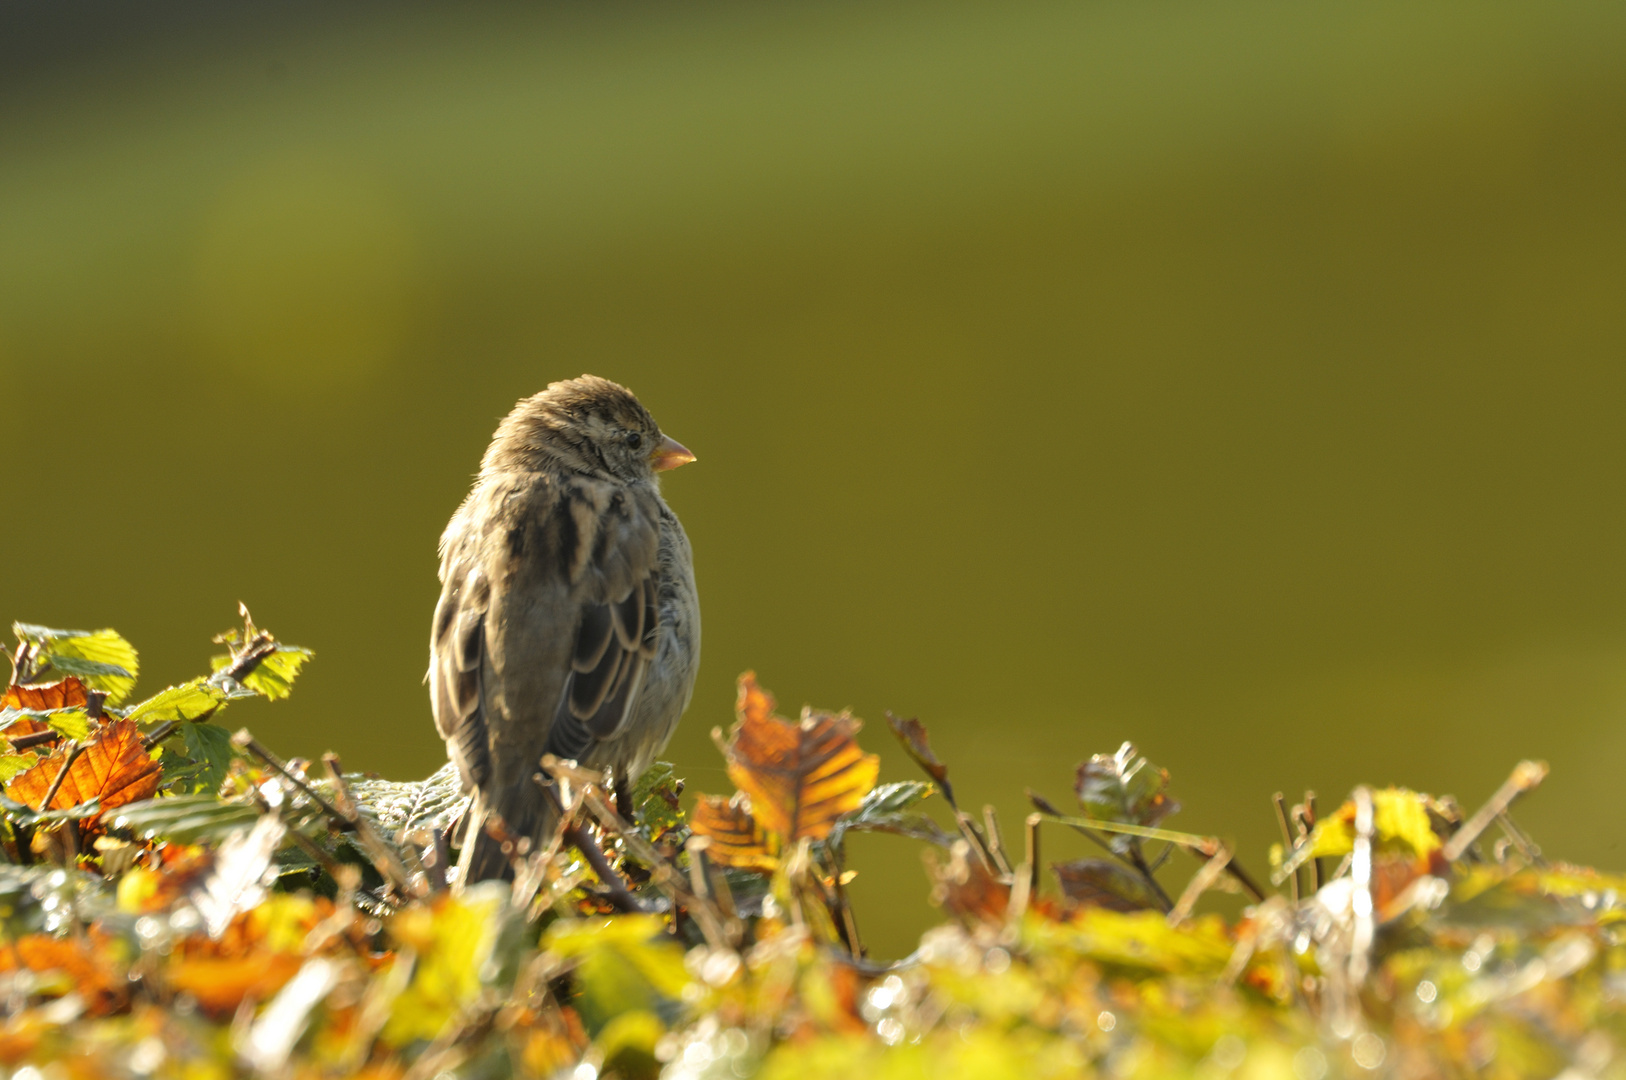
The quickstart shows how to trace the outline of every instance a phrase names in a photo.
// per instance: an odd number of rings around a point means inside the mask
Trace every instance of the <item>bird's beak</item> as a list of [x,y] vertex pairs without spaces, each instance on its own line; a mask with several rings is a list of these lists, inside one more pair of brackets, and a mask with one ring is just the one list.
[[695,455],[681,444],[668,436],[663,436],[662,441],[651,454],[649,459],[654,471],[658,472],[667,471],[696,460]]

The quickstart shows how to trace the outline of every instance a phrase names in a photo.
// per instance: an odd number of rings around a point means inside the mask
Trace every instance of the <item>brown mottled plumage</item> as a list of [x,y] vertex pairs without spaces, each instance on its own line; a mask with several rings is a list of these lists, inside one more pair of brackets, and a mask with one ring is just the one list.
[[[619,786],[635,780],[667,743],[690,696],[699,658],[700,626],[689,542],[677,518],[660,497],[656,472],[694,459],[667,437],[629,390],[607,380],[582,375],[521,401],[499,425],[472,491],[449,522],[441,541],[441,593],[432,628],[429,680],[436,725],[475,800],[471,821],[498,814],[510,835],[540,841],[549,824],[541,787],[533,780],[544,752],[614,771]],[[466,837],[463,864],[466,881],[506,875],[510,863],[489,835]]]

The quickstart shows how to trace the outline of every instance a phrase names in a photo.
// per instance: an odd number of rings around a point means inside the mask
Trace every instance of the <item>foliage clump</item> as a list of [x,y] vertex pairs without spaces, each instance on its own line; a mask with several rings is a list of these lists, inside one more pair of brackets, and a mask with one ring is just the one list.
[[[473,827],[503,838],[501,821],[472,821],[450,766],[419,783],[397,783],[279,758],[245,731],[228,736],[218,714],[240,698],[284,698],[310,654],[254,627],[247,616],[210,674],[129,705],[139,657],[122,636],[17,625],[12,677],[0,701],[0,853],[0,1065],[45,1076],[218,1077],[781,1077],[1226,1076],[1312,1080],[1340,1076],[1626,1076],[1626,946],[1619,938],[1626,878],[1546,861],[1508,809],[1546,770],[1525,762],[1478,813],[1409,790],[1364,788],[1320,819],[1312,796],[1290,810],[1276,797],[1284,835],[1267,889],[1220,839],[1166,829],[1178,808],[1168,776],[1130,746],[1086,759],[1075,772],[1076,815],[1038,796],[1014,847],[990,809],[978,820],[962,810],[922,723],[888,716],[889,727],[928,780],[878,785],[878,759],[859,748],[857,718],[810,709],[788,721],[750,675],[742,676],[734,730],[714,733],[737,793],[702,796],[687,814],[671,766],[656,765],[624,806],[613,803],[603,777],[545,758],[565,814],[541,850],[510,842],[512,881],[459,884],[456,847]],[[948,915],[902,962],[869,959],[846,888],[845,837],[869,829],[921,842],[933,898]],[[1078,830],[1101,854],[1053,866],[1055,888],[1040,873],[1043,828]],[[1214,888],[1242,892],[1250,903],[1234,922],[1196,909]],[[1177,854],[1195,869],[1170,890]],[[945,825],[922,805],[936,795],[945,803]]]

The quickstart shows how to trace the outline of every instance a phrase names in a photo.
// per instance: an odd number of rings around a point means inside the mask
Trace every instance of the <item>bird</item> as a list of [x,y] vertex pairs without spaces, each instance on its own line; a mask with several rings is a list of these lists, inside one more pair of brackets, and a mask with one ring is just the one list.
[[[609,772],[623,813],[628,791],[666,746],[691,698],[700,655],[701,626],[690,542],[678,518],[661,496],[658,474],[695,460],[695,455],[663,431],[630,390],[605,378],[585,375],[556,383],[518,402],[496,429],[469,494],[452,516],[439,542],[441,592],[433,617],[428,680],[434,720],[471,803],[463,833],[459,878],[464,882],[511,876],[514,849],[501,838],[541,845],[556,822],[539,768],[544,753]],[[501,829],[482,827],[496,818]]]

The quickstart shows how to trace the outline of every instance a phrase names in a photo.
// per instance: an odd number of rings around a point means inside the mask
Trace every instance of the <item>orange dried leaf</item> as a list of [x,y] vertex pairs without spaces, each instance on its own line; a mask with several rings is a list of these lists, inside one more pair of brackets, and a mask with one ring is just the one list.
[[89,703],[85,685],[76,677],[70,676],[59,682],[35,686],[11,684],[0,696],[0,707],[6,707],[42,711],[55,709],[83,707]]
[[206,1012],[215,1015],[231,1014],[249,995],[261,1001],[274,994],[298,972],[303,960],[297,955],[264,951],[239,957],[187,956],[173,960],[166,971],[169,987],[190,994]]
[[24,969],[38,974],[60,972],[69,986],[87,1001],[93,1013],[104,1014],[116,1008],[123,1000],[123,980],[116,975],[105,953],[114,946],[108,937],[94,930],[88,937],[60,939],[46,934],[25,934],[0,951],[0,972]]
[[932,903],[948,910],[969,927],[979,923],[1000,924],[1005,920],[1011,893],[1010,887],[993,875],[980,860],[972,856],[968,845],[962,841],[955,843],[948,866],[941,865],[933,852],[927,852],[927,870],[933,880]]
[[690,828],[695,834],[706,837],[711,841],[706,853],[712,861],[725,866],[773,873],[778,865],[778,859],[770,849],[768,837],[738,797],[732,800],[719,796],[702,795],[690,818]]
[[[74,760],[48,809],[66,809],[98,798],[103,810],[149,797],[155,793],[160,781],[160,766],[145,749],[139,727],[130,720],[118,720],[100,728],[90,743]],[[15,778],[7,789],[8,796],[37,810],[41,809],[46,794],[67,759],[68,749],[63,748]]]
[[857,809],[878,778],[879,758],[862,752],[854,738],[862,723],[846,713],[836,715],[805,710],[799,723],[772,715],[773,697],[759,687],[752,672],[740,678],[738,702],[739,717],[725,750],[730,778],[751,799],[751,813],[762,827],[778,835],[786,846],[804,838],[823,839],[840,816]]

